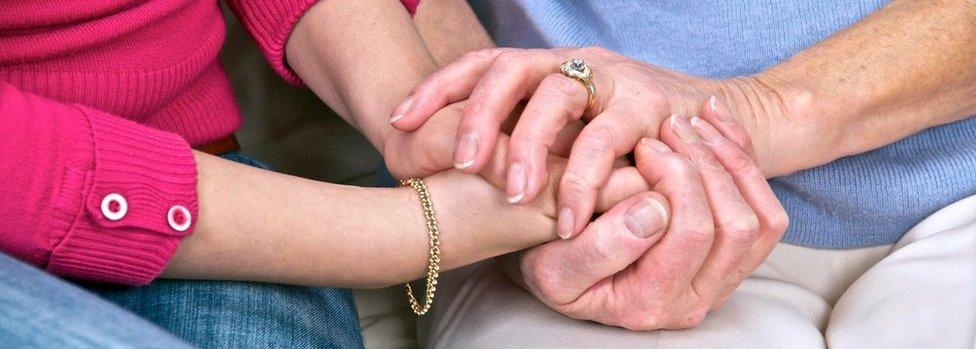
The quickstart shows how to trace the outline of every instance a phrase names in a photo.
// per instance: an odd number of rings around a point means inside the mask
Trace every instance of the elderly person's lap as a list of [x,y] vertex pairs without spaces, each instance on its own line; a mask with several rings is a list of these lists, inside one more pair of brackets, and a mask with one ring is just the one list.
[[943,347],[973,347],[976,336],[976,274],[976,199],[971,197],[940,210],[919,224],[894,245],[848,250],[823,250],[780,244],[762,266],[746,280],[723,307],[711,313],[700,327],[681,331],[636,332],[568,318],[556,313],[514,284],[492,263],[479,264],[446,276],[434,315],[423,325],[421,336],[428,346],[440,348],[463,347],[469,348],[532,347],[694,348],[707,347],[737,348],[776,347],[810,348],[921,347],[936,345]]

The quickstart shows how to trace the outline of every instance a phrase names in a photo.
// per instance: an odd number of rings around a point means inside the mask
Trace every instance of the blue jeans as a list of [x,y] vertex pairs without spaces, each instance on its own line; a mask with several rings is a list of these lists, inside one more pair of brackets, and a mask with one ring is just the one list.
[[[283,348],[363,348],[354,300],[348,290],[334,288],[294,286],[251,282],[214,281],[158,280],[144,287],[132,288],[99,284],[81,283],[89,292],[34,268],[0,254],[0,347],[29,347],[105,347],[122,346],[175,348],[188,346],[183,340],[193,345],[206,348],[270,347]],[[258,167],[268,168],[261,163],[236,153],[223,155],[227,159]]]

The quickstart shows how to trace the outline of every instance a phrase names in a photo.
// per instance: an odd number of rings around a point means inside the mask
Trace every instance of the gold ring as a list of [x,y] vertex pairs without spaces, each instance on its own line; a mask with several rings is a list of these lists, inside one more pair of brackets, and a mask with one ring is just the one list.
[[596,92],[594,84],[592,82],[592,73],[590,68],[585,61],[579,58],[574,58],[561,64],[560,69],[561,73],[566,76],[574,79],[582,83],[588,92],[588,100],[586,108],[584,111],[583,115],[587,115],[595,104],[595,98]]

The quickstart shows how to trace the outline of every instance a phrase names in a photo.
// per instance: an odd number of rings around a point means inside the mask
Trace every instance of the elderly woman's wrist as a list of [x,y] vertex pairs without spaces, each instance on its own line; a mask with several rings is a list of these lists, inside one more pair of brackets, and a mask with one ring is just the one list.
[[768,178],[783,175],[822,164],[825,158],[833,158],[829,145],[841,137],[835,128],[827,126],[816,117],[815,105],[815,97],[811,91],[800,84],[788,83],[764,72],[756,75],[733,78],[725,81],[724,95],[727,103],[749,134],[756,151],[757,162]]

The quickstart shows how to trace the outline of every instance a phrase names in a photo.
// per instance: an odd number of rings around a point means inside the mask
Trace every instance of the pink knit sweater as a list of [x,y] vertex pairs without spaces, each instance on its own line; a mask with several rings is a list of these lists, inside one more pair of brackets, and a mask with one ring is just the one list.
[[[226,29],[218,1],[176,0],[122,0],[88,1],[15,0],[0,2],[0,251],[67,277],[136,285],[146,284],[160,274],[182,238],[191,233],[197,216],[196,171],[190,145],[202,145],[229,135],[241,124],[228,80],[217,57]],[[284,45],[295,23],[316,0],[228,0],[232,9],[257,42],[274,69],[290,83],[302,83],[284,62]],[[419,0],[403,0],[411,14]]]

